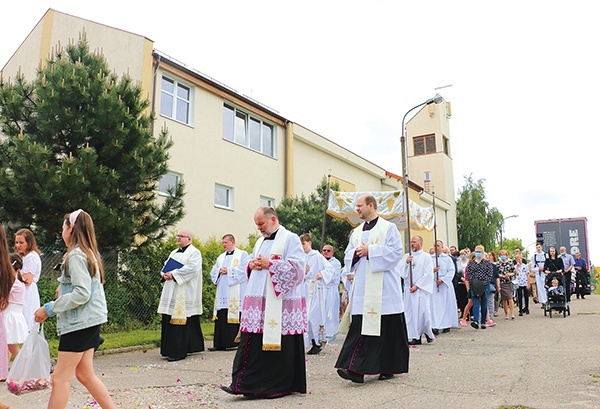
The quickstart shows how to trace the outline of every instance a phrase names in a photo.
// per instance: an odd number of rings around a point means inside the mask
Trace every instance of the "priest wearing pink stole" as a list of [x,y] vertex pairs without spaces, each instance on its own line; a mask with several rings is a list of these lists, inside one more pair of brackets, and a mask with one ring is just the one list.
[[250,398],[276,398],[293,393],[306,393],[306,379],[304,335],[307,329],[307,316],[305,294],[303,282],[306,258],[298,236],[280,226],[275,210],[266,206],[258,209],[255,214],[254,221],[262,236],[256,243],[245,267],[248,279],[242,307],[242,313],[240,323],[240,343],[233,362],[232,381],[230,386],[220,386],[225,392]]
[[364,222],[353,231],[345,253],[345,263],[354,274],[353,288],[349,297],[350,301],[340,325],[340,332],[348,332],[335,366],[339,377],[357,383],[364,383],[364,375],[379,375],[379,380],[390,380],[394,375],[408,372],[409,350],[399,272],[397,265],[402,256],[402,246],[400,233],[395,225],[378,216],[376,199],[371,195],[366,194],[359,197],[356,204],[356,210],[359,216]]

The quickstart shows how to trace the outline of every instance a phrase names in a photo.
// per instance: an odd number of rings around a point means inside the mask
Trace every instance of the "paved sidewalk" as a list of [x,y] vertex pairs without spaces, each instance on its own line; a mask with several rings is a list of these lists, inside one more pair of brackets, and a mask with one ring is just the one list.
[[[229,385],[234,352],[204,352],[172,364],[161,359],[157,349],[101,355],[95,358],[96,371],[106,384],[119,408],[161,409],[166,408],[286,408],[293,407],[334,409],[339,408],[498,408],[502,405],[521,405],[535,409],[576,408],[600,408],[600,296],[591,296],[583,300],[572,300],[570,317],[545,317],[539,305],[531,304],[531,315],[505,321],[501,316],[496,327],[476,331],[470,327],[453,329],[450,333],[440,335],[432,345],[424,345],[411,349],[410,372],[388,381],[378,381],[376,377],[367,377],[365,384],[353,384],[338,377],[333,368],[342,340],[338,339],[317,356],[307,356],[308,394],[294,395],[274,400],[251,400],[226,394],[219,389],[219,384]],[[3,386],[0,399],[16,409],[34,409],[46,407],[50,391],[40,391],[18,397],[9,394]],[[68,408],[98,408],[82,386],[74,379]]]

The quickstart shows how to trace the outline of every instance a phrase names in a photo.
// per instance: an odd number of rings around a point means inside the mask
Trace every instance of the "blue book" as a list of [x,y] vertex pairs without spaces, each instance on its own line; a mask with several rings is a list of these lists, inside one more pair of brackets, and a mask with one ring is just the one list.
[[161,271],[163,273],[169,272],[176,269],[183,267],[183,264],[176,260],[170,257],[165,264]]

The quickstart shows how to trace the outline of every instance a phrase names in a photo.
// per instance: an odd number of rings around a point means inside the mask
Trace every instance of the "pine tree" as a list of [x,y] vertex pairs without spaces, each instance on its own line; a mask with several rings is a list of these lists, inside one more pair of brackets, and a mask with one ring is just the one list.
[[171,195],[158,201],[156,193],[158,180],[168,171],[169,150],[173,143],[165,128],[155,138],[152,134],[153,114],[148,113],[149,101],[142,97],[141,87],[128,76],[119,77],[110,70],[102,54],[90,52],[86,38],[82,36],[78,42],[58,51],[38,72],[34,81],[29,82],[19,73],[13,81],[0,80],[0,131],[4,136],[0,145],[0,193],[1,197],[0,220],[17,228],[28,227],[35,231],[39,243],[50,244],[59,239],[60,227],[64,214],[82,207],[94,218],[99,245],[104,248],[141,245],[148,240],[163,238],[167,229],[183,217],[183,185],[171,191]]

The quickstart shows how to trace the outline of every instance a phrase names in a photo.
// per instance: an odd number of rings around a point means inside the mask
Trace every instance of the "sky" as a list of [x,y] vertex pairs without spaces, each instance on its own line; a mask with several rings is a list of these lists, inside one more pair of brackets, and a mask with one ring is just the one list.
[[393,173],[401,174],[400,138],[402,117],[409,109],[439,93],[452,104],[450,139],[457,196],[469,175],[475,180],[484,180],[488,203],[505,216],[519,215],[505,220],[504,238],[519,238],[531,252],[535,238],[534,220],[586,217],[588,221],[589,251],[592,263],[600,249],[600,200],[595,162],[598,156],[599,121],[594,97],[600,93],[597,22],[599,7],[595,1],[511,0],[500,2],[464,1],[308,0],[277,0],[115,1],[90,2],[65,0],[45,1],[26,0],[2,4],[3,21],[0,27],[0,63],[2,67],[49,8],[139,34],[153,40],[155,48],[279,112],[285,117],[337,143]]

